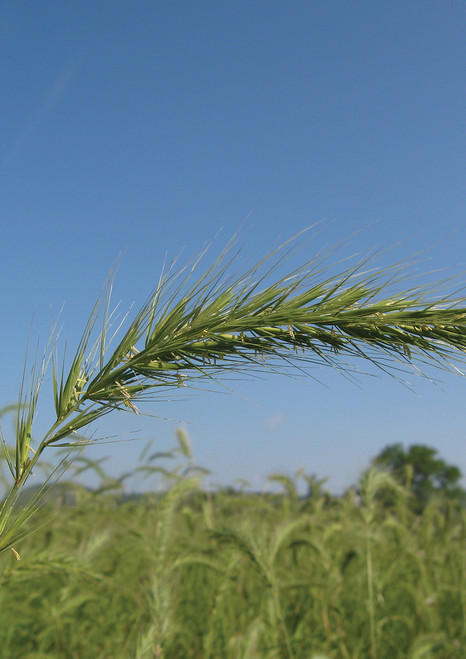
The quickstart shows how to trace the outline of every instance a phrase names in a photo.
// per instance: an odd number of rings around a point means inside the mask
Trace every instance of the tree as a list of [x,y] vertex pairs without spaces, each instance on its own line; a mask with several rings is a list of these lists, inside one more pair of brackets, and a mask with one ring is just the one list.
[[[12,483],[0,511],[0,552],[12,547],[23,534],[38,501],[12,514],[20,492],[36,465],[51,446],[74,448],[86,445],[80,434],[98,419],[118,410],[138,414],[140,402],[159,402],[179,388],[216,382],[240,370],[248,375],[265,369],[286,372],[297,367],[303,372],[308,366],[328,365],[352,377],[356,369],[346,358],[362,359],[399,378],[400,370],[415,369],[418,373],[427,363],[448,370],[464,358],[466,347],[466,298],[441,293],[446,285],[436,284],[406,289],[408,261],[380,269],[375,262],[380,253],[341,268],[341,262],[329,262],[334,250],[318,254],[294,271],[276,275],[303,244],[295,237],[240,275],[229,272],[239,257],[232,242],[204,272],[196,277],[203,255],[180,267],[163,271],[157,286],[124,331],[110,308],[112,273],[88,320],[71,363],[59,358],[56,337],[52,336],[41,360],[33,361],[31,371],[25,369],[20,393],[13,452],[2,435],[1,440]],[[49,429],[35,442],[33,433],[44,374],[50,365],[53,391],[54,419]]]
[[440,494],[445,497],[463,499],[466,493],[460,486],[462,475],[461,470],[456,466],[447,464],[443,459],[439,457],[436,449],[423,445],[413,444],[406,451],[401,443],[395,443],[385,447],[372,461],[373,466],[386,468],[391,471],[398,481],[410,489],[415,498],[414,508],[420,512],[431,497],[436,494]]

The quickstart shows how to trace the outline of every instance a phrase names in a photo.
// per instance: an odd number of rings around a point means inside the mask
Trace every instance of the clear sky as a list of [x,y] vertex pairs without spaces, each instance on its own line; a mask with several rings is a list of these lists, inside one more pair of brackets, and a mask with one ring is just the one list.
[[[15,401],[32,317],[32,336],[47,340],[51,316],[56,318],[63,304],[61,340],[73,348],[106,275],[119,254],[124,253],[113,297],[124,309],[142,302],[156,283],[165,255],[194,254],[223,227],[220,245],[246,220],[245,254],[258,259],[274,245],[319,220],[329,220],[302,258],[363,228],[347,247],[351,252],[386,247],[405,240],[393,254],[394,260],[438,243],[425,258],[425,270],[442,269],[441,277],[464,270],[465,226],[466,7],[463,2],[266,1],[204,2],[58,2],[43,1],[3,2],[0,11],[0,170],[2,337],[1,405]],[[326,385],[277,377],[235,383],[238,396],[205,393],[154,409],[156,414],[186,422],[197,462],[212,470],[211,482],[230,483],[241,476],[259,488],[272,470],[291,474],[301,467],[308,473],[331,477],[330,486],[337,491],[353,482],[372,457],[389,442],[424,443],[438,448],[442,456],[466,472],[464,405],[466,381],[445,374],[442,389],[415,378],[416,395],[388,377],[362,380],[359,388],[325,369],[317,375]],[[110,420],[97,430],[105,435],[140,427],[142,437],[156,439],[160,448],[171,447],[177,422],[126,416]],[[93,448],[91,456],[113,455],[108,467],[115,474],[127,468],[144,444],[132,442]],[[44,420],[38,419],[38,430],[46,423],[51,393],[48,379],[44,388]]]

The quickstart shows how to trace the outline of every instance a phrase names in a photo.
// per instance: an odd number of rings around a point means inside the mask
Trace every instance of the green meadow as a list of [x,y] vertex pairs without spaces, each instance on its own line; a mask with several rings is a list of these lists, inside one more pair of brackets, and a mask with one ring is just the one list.
[[409,505],[412,495],[385,472],[369,468],[358,487],[337,498],[325,491],[322,481],[299,472],[295,479],[277,473],[270,478],[275,491],[259,494],[228,488],[211,491],[202,488],[184,441],[177,450],[182,469],[167,470],[158,454],[145,457],[145,474],[159,478],[157,487],[137,497],[122,494],[119,483],[102,474],[101,486],[92,491],[67,480],[52,489],[38,515],[47,523],[15,545],[19,560],[9,551],[0,556],[0,655],[13,659],[99,659],[164,657],[168,659],[339,658],[366,659],[459,659],[466,654],[465,614],[466,511],[458,499],[432,496],[420,515]]

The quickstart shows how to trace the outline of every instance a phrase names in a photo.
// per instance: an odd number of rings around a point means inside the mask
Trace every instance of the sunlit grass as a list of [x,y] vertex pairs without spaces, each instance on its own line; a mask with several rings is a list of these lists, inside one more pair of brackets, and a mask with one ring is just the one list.
[[[457,502],[434,496],[422,515],[414,514],[408,504],[408,493],[387,474],[371,470],[365,474],[359,497],[352,490],[339,499],[321,490],[304,497],[296,496],[298,481],[276,473],[273,481],[284,485],[281,492],[260,495],[227,489],[206,493],[190,476],[180,477],[190,467],[190,453],[184,453],[181,440],[175,450],[179,458],[172,471],[157,476],[166,482],[166,492],[126,500],[99,487],[93,492],[68,484],[70,499],[51,523],[17,545],[23,559],[19,561],[5,553],[0,561],[0,648],[11,659],[26,657],[133,658],[163,657],[171,659],[348,657],[357,659],[459,658],[465,655],[464,567],[466,560],[466,514]],[[307,474],[299,473],[296,478],[305,483]],[[103,483],[112,480],[102,471]]]
[[[258,372],[305,373],[312,376],[314,367],[328,366],[349,377],[360,373],[365,362],[401,380],[407,371],[430,375],[429,366],[461,373],[466,347],[466,299],[454,289],[453,281],[413,286],[413,259],[387,266],[379,266],[380,252],[363,258],[338,259],[336,247],[301,260],[303,265],[287,270],[288,264],[313,247],[304,233],[287,242],[245,271],[237,272],[238,250],[234,239],[213,262],[203,267],[208,250],[189,262],[165,268],[155,288],[140,309],[119,320],[111,302],[113,272],[86,322],[77,348],[69,360],[61,356],[55,328],[44,351],[29,349],[33,359],[26,358],[18,400],[13,441],[0,432],[6,469],[6,496],[0,510],[0,552],[10,549],[18,559],[21,555],[15,545],[34,529],[30,519],[37,514],[46,489],[41,490],[25,505],[18,498],[31,473],[44,461],[44,453],[56,447],[71,450],[44,488],[48,487],[76,455],[75,449],[87,445],[92,424],[106,415],[121,412],[139,414],[141,404],[164,402],[175,392],[220,384],[238,372],[251,376]],[[259,624],[254,623],[238,646],[250,652],[265,627],[290,657],[294,653],[279,581],[264,557],[262,576],[268,573],[268,587],[273,596],[267,615]],[[167,596],[167,613],[172,610],[171,591],[160,586],[151,594],[152,630],[145,638],[160,639],[165,625],[155,619],[163,608],[160,602]],[[370,575],[366,578],[371,654],[381,651],[377,636],[374,581]],[[50,395],[50,409],[54,409],[54,421],[40,437],[35,435],[39,396]],[[259,564],[255,546],[230,541],[232,556],[241,549]],[[373,574],[372,539],[365,534],[367,569]],[[51,375],[51,391],[42,391],[46,374]],[[143,656],[147,645],[142,636],[138,652]],[[140,470],[161,469],[147,462]],[[107,483],[103,489],[114,489],[115,483]],[[230,537],[244,538],[235,531]]]

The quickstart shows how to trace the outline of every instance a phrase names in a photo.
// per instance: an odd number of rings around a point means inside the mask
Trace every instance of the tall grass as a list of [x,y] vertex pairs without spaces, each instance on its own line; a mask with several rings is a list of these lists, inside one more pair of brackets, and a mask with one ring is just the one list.
[[163,494],[147,494],[135,501],[102,491],[72,490],[80,494],[71,505],[63,505],[54,521],[17,545],[24,559],[16,562],[5,553],[0,560],[0,646],[5,657],[100,659],[162,657],[169,659],[339,658],[364,659],[462,659],[466,649],[464,585],[466,513],[455,501],[433,498],[421,516],[414,514],[407,503],[407,492],[383,472],[368,471],[358,497],[351,491],[339,499],[327,494],[296,498],[290,488],[274,494],[246,494],[229,489],[206,493],[189,476],[181,478],[175,469]]
[[[413,287],[409,272],[410,260],[385,267],[378,266],[379,253],[362,259],[338,260],[334,249],[318,253],[293,270],[286,271],[288,261],[309,246],[302,234],[279,247],[241,274],[233,271],[238,255],[234,239],[213,263],[201,269],[206,252],[182,266],[165,268],[153,292],[133,317],[119,321],[111,308],[112,274],[91,313],[77,347],[69,361],[60,356],[54,332],[41,357],[38,352],[30,362],[26,360],[20,392],[13,441],[0,433],[8,475],[7,493],[0,511],[0,551],[12,549],[30,527],[29,520],[37,510],[41,493],[26,506],[17,505],[20,492],[47,452],[60,446],[72,450],[86,445],[88,440],[82,436],[97,420],[117,411],[138,414],[141,403],[160,402],[179,389],[213,385],[240,371],[248,376],[262,370],[288,373],[293,369],[312,374],[312,366],[328,365],[351,377],[359,371],[361,359],[400,379],[405,370],[420,372],[428,365],[459,371],[466,346],[466,299],[449,291],[452,281]],[[38,438],[35,434],[38,403],[46,373],[51,373],[54,414],[52,425]]]

